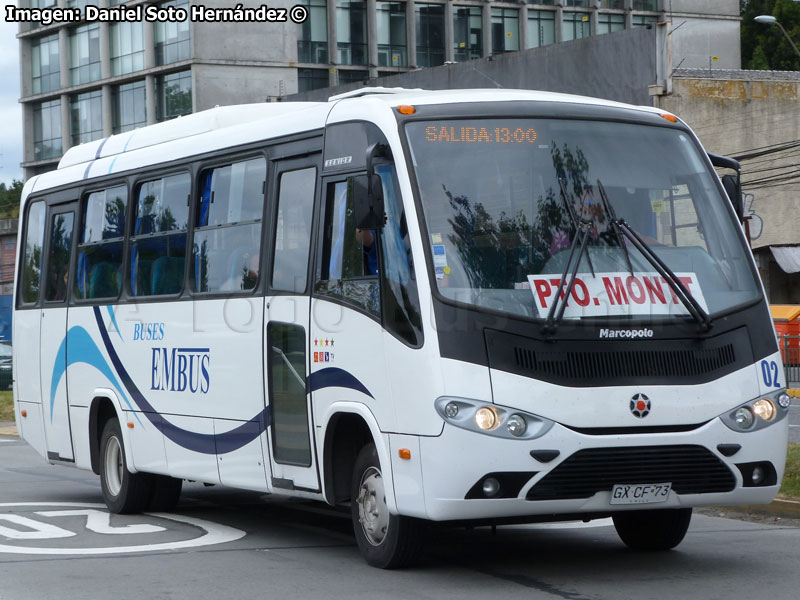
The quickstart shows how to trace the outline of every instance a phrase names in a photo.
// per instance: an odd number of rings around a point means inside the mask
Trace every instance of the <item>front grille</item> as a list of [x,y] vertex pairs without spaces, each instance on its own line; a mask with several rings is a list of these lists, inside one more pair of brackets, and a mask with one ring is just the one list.
[[635,350],[619,350],[607,352],[589,351],[534,351],[519,347],[514,348],[517,367],[534,372],[543,379],[594,380],[601,378],[647,378],[660,377],[693,378],[716,372],[736,362],[736,356],[733,344],[727,344],[720,347],[711,349]]
[[677,445],[673,446],[648,446],[617,448],[598,448],[581,450],[570,456],[529,490],[526,500],[551,500],[588,498],[601,491],[610,491],[614,484],[672,483],[672,490],[680,494],[694,494],[727,492],[734,489],[736,482],[734,474],[718,457],[704,447],[692,445]]

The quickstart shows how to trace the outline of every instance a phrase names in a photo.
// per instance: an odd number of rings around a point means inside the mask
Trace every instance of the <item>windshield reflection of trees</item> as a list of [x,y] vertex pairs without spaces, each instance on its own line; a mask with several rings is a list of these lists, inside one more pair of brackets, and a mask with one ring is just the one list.
[[560,150],[554,142],[550,149],[554,178],[544,194],[536,198],[532,224],[523,207],[511,214],[501,210],[497,216],[479,200],[472,200],[466,195],[455,195],[441,184],[452,211],[448,221],[453,231],[447,237],[455,249],[470,285],[474,289],[484,288],[507,289],[513,287],[514,282],[526,282],[527,275],[540,273],[552,256],[570,246],[575,230],[570,214],[561,196],[559,180],[563,181],[576,214],[595,223],[589,244],[612,243],[606,234],[606,216],[600,203],[595,200],[595,188],[589,183],[589,163],[580,147],[572,151],[566,143]]

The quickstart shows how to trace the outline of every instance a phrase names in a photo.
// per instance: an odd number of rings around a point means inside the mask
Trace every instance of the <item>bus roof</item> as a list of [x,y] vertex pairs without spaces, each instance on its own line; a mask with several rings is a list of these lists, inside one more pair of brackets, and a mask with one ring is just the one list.
[[351,118],[354,111],[366,118],[374,111],[401,105],[452,104],[514,101],[569,103],[605,107],[616,107],[635,111],[664,112],[650,107],[630,105],[596,98],[542,91],[495,89],[443,90],[436,91],[416,89],[366,87],[330,97],[328,102],[288,102],[251,104],[218,107],[112,136],[70,148],[63,156],[56,170],[35,177],[27,182],[23,195],[80,181],[130,170],[258,141],[322,128],[328,120],[339,121],[333,108],[340,105],[343,110],[341,119]]

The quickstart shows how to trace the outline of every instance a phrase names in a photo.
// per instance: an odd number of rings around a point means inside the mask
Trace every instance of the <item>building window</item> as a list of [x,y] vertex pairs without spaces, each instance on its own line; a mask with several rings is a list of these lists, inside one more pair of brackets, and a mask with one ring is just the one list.
[[73,96],[71,102],[71,128],[73,145],[89,142],[103,137],[102,100],[102,92],[98,90]]
[[415,23],[417,42],[417,66],[424,67],[430,67],[442,65],[445,59],[444,32],[444,6],[436,4],[415,4]]
[[76,297],[83,299],[106,298],[116,298],[121,290],[123,257],[123,241],[125,233],[125,221],[127,202],[127,188],[124,185],[91,193],[88,197],[84,209],[83,233],[78,248],[77,275],[75,285]]
[[642,27],[655,25],[658,21],[658,17],[650,15],[632,15],[632,23],[633,27]]
[[404,67],[408,65],[407,53],[406,8],[405,3],[397,2],[377,2],[377,27],[378,67]]
[[145,69],[145,58],[142,22],[120,22],[112,24],[110,28],[111,46],[111,63],[112,75],[121,75]]
[[368,59],[366,2],[362,0],[337,0],[336,5],[338,64],[349,65],[367,65]]
[[300,37],[297,42],[298,48],[298,61],[302,63],[328,63],[327,12],[326,0],[304,0],[301,4],[307,7],[309,14],[307,19],[302,23]]
[[86,6],[90,3],[89,0],[66,0],[66,8],[79,8],[82,12]]
[[132,130],[147,125],[145,86],[144,80],[117,86],[112,89],[112,104],[113,110],[112,121],[113,133],[116,134]]
[[156,79],[157,118],[159,122],[192,113],[192,88],[191,71],[184,71],[162,76]]
[[[57,0],[29,0],[29,7],[33,9],[34,8],[44,9],[45,8],[57,8]],[[34,28],[43,26],[43,22],[31,22],[30,27]]]
[[53,101],[41,103],[34,106],[34,161],[58,157],[62,152],[61,123],[61,103],[59,99]]
[[644,11],[649,11],[656,12],[660,10],[660,4],[659,0],[633,0],[633,10]]
[[200,293],[236,292],[255,288],[260,269],[261,224],[266,184],[266,160],[261,157],[204,171],[200,178],[200,192],[196,209],[193,254],[190,271],[194,291]]
[[492,53],[500,53],[519,50],[519,22],[518,9],[492,8],[491,16],[492,34]]
[[624,4],[624,0],[600,0],[599,8],[616,9],[620,9],[620,10],[625,8]]
[[591,30],[590,18],[588,13],[580,12],[563,12],[562,41],[567,41],[584,38],[590,36]]
[[528,48],[533,48],[548,45],[555,43],[555,11],[550,11],[528,10],[528,38],[527,40]]
[[190,31],[188,18],[189,8],[189,0],[172,0],[159,5],[162,9],[171,6],[184,9],[187,13],[187,20],[180,22],[156,22],[154,31],[156,64],[163,65],[188,59],[191,55],[190,40]]
[[71,70],[71,80],[72,86],[95,81],[101,78],[100,31],[99,23],[76,28],[70,37]]
[[[556,4],[556,0],[527,0],[528,5],[529,4],[546,5],[554,5]],[[623,0],[618,0],[621,1],[625,1]]]
[[58,33],[33,41],[31,46],[32,54],[32,93],[37,94],[57,90],[60,86],[60,73],[59,50]]
[[453,20],[454,60],[461,62],[483,57],[482,7],[463,7],[453,6]]
[[328,71],[323,69],[310,69],[298,68],[298,91],[303,92],[328,87],[329,85],[329,78]]
[[338,70],[339,84],[352,83],[356,83],[365,81],[370,78],[368,71],[362,70]]
[[600,13],[598,16],[598,34],[605,34],[624,30],[625,26],[625,17],[621,14],[608,14]]

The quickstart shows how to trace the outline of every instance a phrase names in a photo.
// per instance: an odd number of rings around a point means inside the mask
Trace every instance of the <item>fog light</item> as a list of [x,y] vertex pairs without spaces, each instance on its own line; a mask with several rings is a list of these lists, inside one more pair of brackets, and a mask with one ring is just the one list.
[[748,429],[753,426],[755,421],[755,417],[752,411],[749,407],[744,406],[739,408],[734,415],[734,419],[737,425],[742,429]]
[[792,399],[788,394],[784,392],[779,395],[777,399],[778,404],[783,408],[787,408],[791,405]]
[[454,402],[448,402],[445,407],[444,410],[445,415],[449,418],[454,418],[458,415],[459,409],[458,405]]
[[480,429],[487,430],[494,429],[497,423],[497,417],[494,411],[488,407],[481,407],[475,414],[475,422]]
[[483,492],[486,497],[492,497],[498,494],[500,490],[500,484],[498,480],[492,477],[489,477],[484,480],[482,488]]
[[751,476],[752,481],[754,485],[759,485],[763,481],[765,476],[764,470],[761,466],[757,466],[753,468]]
[[756,415],[767,421],[771,420],[775,414],[775,405],[768,399],[764,398],[757,401],[753,404],[753,409]]
[[512,414],[506,421],[506,426],[509,432],[513,435],[517,437],[524,435],[527,428],[527,424],[525,418],[518,414]]

